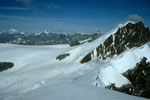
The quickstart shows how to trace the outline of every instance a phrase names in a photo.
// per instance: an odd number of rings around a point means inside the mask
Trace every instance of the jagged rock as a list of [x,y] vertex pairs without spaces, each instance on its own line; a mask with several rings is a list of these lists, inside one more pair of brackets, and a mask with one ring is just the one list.
[[[107,59],[109,57],[113,57],[114,55],[118,55],[122,53],[124,51],[129,48],[138,47],[148,42],[149,40],[150,42],[150,33],[149,28],[145,27],[143,23],[141,22],[140,22],[133,24],[134,23],[129,23],[125,26],[121,28],[119,28],[115,34],[109,36],[104,42],[105,43],[100,44],[97,48],[96,46],[97,57],[103,60]],[[86,57],[88,55],[87,53]]]
[[65,58],[71,54],[67,53],[66,54],[62,54],[56,57],[56,59],[60,60],[59,61]]
[[80,62],[81,64],[87,62],[91,60],[91,53],[87,54]]
[[112,35],[108,37],[109,38],[104,41],[104,46],[106,47],[112,44],[113,42],[113,36]]

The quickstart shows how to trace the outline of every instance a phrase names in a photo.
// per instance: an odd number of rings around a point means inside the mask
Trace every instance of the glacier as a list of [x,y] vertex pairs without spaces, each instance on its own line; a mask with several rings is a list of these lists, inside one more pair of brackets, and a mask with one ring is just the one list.
[[[121,74],[129,69],[134,67],[136,63],[140,61],[140,58],[147,57],[150,62],[150,43],[146,43],[146,44],[137,48],[128,49],[119,55],[108,59],[104,61],[98,60],[93,55],[93,60],[83,64],[80,63],[80,60],[89,52],[95,49],[99,44],[104,42],[110,35],[115,33],[119,28],[125,25],[130,22],[126,23],[118,26],[111,31],[105,34],[96,40],[91,42],[76,46],[72,47],[63,44],[61,45],[34,46],[24,45],[6,44],[0,43],[0,60],[1,62],[5,61],[14,63],[14,67],[5,71],[0,72],[0,99],[3,100],[111,100],[148,100],[145,98],[137,97],[110,90],[103,88],[107,85],[114,83],[118,86],[122,85],[130,82]],[[71,55],[60,61],[56,59],[57,55],[68,53]]]

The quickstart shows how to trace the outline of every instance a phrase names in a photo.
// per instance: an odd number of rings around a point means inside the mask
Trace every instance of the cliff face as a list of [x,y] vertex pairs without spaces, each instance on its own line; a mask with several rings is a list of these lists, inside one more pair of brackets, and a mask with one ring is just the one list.
[[111,35],[101,44],[97,47],[96,48],[96,52],[91,51],[91,52],[86,55],[80,62],[80,63],[84,63],[89,61],[93,58],[91,58],[94,53],[96,53],[97,58],[100,59],[104,60],[108,58],[109,57],[113,57],[114,55],[118,55],[127,49],[133,48],[134,47],[138,47],[148,42],[149,40],[150,42],[150,33],[149,28],[145,27],[143,23],[141,22],[140,22],[133,24],[134,23],[129,23],[125,26],[121,28],[119,28],[117,32],[115,34]]

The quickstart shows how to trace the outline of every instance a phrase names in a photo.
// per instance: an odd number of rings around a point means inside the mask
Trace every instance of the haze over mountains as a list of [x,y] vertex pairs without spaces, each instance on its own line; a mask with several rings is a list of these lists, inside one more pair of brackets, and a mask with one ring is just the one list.
[[16,44],[33,45],[47,45],[64,44],[71,44],[75,42],[79,42],[84,40],[85,42],[89,42],[94,40],[98,38],[102,35],[100,32],[94,33],[64,33],[50,32],[47,30],[45,30],[41,32],[34,33],[24,32],[18,31],[14,29],[10,29],[9,31],[4,31],[0,32],[0,42],[3,43],[11,43]]

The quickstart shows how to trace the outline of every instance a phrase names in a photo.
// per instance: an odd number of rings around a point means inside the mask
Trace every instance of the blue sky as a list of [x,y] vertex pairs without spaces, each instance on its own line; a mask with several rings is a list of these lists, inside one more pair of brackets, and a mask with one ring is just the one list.
[[99,30],[104,33],[108,31],[117,25],[117,24],[122,23],[128,20],[137,21],[143,21],[145,25],[149,27],[150,25],[150,0],[0,0],[0,31],[7,30],[11,28],[14,28],[21,31],[34,32],[36,32],[44,30],[60,31],[73,32],[94,32],[98,30]]

